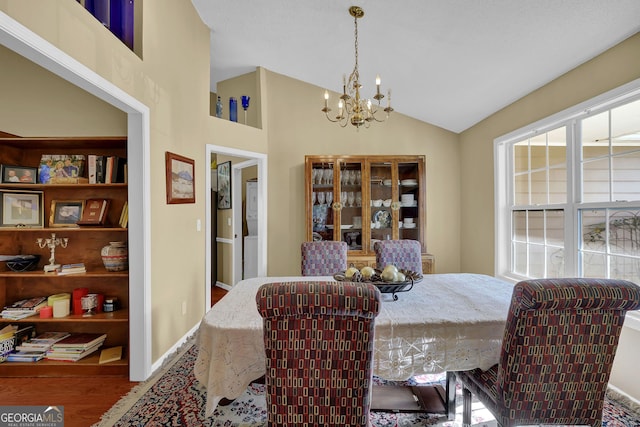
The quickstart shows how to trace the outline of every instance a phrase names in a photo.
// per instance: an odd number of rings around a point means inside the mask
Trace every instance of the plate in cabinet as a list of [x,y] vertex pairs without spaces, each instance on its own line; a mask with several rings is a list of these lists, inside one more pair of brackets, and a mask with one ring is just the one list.
[[375,212],[373,215],[373,222],[377,223],[378,224],[379,223],[381,228],[390,228],[392,224],[392,215],[390,211],[386,210],[382,210]]

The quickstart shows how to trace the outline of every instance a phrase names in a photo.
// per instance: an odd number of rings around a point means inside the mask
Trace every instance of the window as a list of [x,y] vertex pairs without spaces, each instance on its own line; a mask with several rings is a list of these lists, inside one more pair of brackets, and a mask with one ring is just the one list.
[[514,279],[565,277],[572,276],[618,278],[640,283],[640,79],[607,94],[497,139],[495,144],[496,176],[496,274]]

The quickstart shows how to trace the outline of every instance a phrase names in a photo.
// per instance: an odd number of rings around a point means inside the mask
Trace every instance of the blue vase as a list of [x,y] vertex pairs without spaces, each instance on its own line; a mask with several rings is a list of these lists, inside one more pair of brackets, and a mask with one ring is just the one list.
[[231,121],[236,122],[237,122],[237,99],[233,97],[230,97],[229,102],[229,116]]

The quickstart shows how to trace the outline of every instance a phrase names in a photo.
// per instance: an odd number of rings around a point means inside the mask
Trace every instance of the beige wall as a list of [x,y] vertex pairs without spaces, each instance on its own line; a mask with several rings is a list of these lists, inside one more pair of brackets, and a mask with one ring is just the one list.
[[370,129],[341,128],[336,124],[329,123],[322,112],[324,89],[266,70],[268,108],[267,112],[268,134],[268,191],[269,195],[268,216],[269,239],[268,244],[268,275],[300,274],[300,243],[305,240],[304,159],[305,154],[401,154],[426,155],[427,206],[427,250],[436,256],[436,272],[458,272],[460,265],[460,236],[458,224],[460,212],[460,187],[459,147],[456,134],[396,113],[386,123],[374,123]]
[[461,234],[463,241],[461,245],[461,271],[479,273],[494,274],[494,232],[493,141],[498,137],[594,97],[640,77],[640,32],[629,39],[526,96],[460,134],[461,154]]
[[[634,80],[640,78],[640,32],[622,43],[544,86],[484,120],[460,135],[461,151],[461,186],[462,211],[460,227],[463,238],[461,246],[461,271],[494,275],[494,246],[493,140],[500,136],[587,100]],[[625,328],[614,366],[610,383],[636,399],[640,400],[640,388],[635,360],[640,349],[640,332],[636,329]]]
[[[0,10],[7,14],[148,106],[150,110],[151,253],[152,361],[157,360],[203,317],[205,304],[205,234],[196,230],[196,220],[205,218],[205,175],[209,170],[204,145],[214,139],[210,135],[228,133],[222,124],[218,133],[209,115],[209,33],[190,2],[144,2],[144,61],[117,40],[75,1],[0,0]],[[10,92],[22,110],[6,107],[4,92],[0,129],[21,134],[44,135],[123,134],[127,132],[123,114],[70,88],[63,82],[33,86],[31,91]],[[166,205],[164,155],[167,150],[196,160],[196,204]],[[24,86],[41,79],[41,71],[35,67],[25,73],[12,71],[23,61],[14,58],[9,68],[3,60],[0,73],[10,72],[14,80],[22,80]],[[37,120],[27,117],[34,105],[39,110]],[[187,306],[187,313],[182,316],[181,307],[183,301]]]

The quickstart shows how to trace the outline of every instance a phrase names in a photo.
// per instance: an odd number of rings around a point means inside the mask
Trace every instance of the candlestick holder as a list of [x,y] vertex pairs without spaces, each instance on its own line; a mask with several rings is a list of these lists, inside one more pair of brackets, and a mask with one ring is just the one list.
[[60,245],[62,248],[66,248],[68,244],[68,238],[57,238],[55,234],[56,233],[52,233],[51,238],[38,238],[36,241],[37,245],[41,248],[49,247],[50,253],[49,264],[44,266],[44,272],[52,272],[58,270],[60,266],[59,264],[56,264],[55,257],[55,248]]

